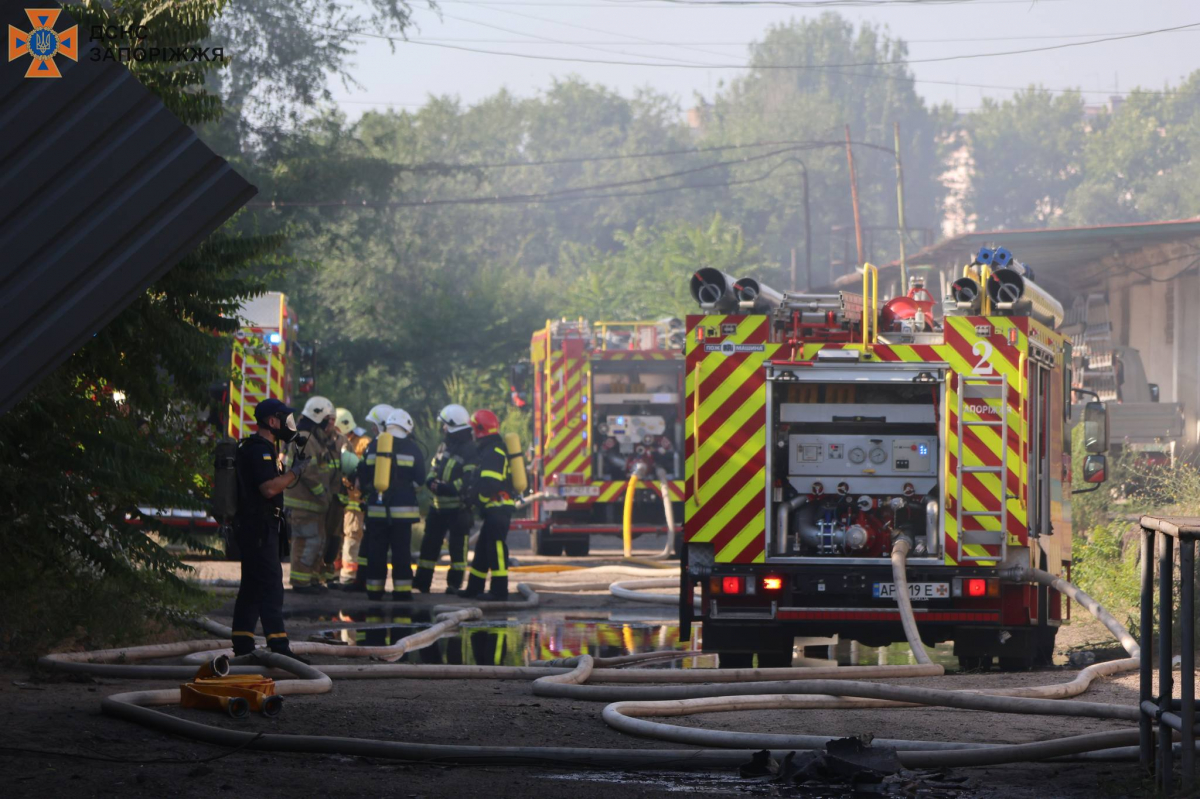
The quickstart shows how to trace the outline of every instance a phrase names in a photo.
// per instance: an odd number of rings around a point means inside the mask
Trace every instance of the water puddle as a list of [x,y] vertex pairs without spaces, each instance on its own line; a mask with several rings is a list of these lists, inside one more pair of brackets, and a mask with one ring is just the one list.
[[[466,624],[429,647],[407,654],[398,662],[407,663],[523,666],[536,661],[572,657],[586,653],[599,658],[666,650],[702,649],[703,629],[701,624],[693,625],[691,642],[680,642],[678,624],[656,619],[585,611],[542,614],[532,618],[487,619]],[[335,624],[312,635],[311,640],[355,646],[388,646],[433,624],[430,608],[381,606],[351,612],[315,613],[305,618],[308,622]],[[848,640],[796,638],[793,654],[793,666],[903,665],[916,663],[906,643],[898,643],[885,647],[867,647]],[[953,672],[959,667],[950,642],[927,648],[931,658]],[[716,656],[708,655],[662,664],[663,668],[717,668]]]

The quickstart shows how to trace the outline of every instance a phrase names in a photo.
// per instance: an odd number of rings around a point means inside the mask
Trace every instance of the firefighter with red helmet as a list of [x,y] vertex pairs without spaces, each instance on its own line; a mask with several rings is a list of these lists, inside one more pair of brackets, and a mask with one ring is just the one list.
[[[505,601],[508,597],[508,549],[506,540],[515,504],[509,457],[499,430],[499,420],[491,410],[481,409],[471,415],[469,422],[477,444],[476,467],[467,500],[481,509],[482,526],[471,565],[466,588],[459,592],[460,596],[488,601]],[[491,591],[484,593],[489,570],[492,576]]]

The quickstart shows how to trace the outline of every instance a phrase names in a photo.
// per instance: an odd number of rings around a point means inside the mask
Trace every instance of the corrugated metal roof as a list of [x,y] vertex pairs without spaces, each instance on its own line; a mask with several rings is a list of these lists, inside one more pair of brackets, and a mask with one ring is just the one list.
[[[251,198],[258,191],[196,137],[123,67],[112,61],[90,61],[91,44],[84,39],[77,62],[56,58],[62,78],[24,79],[29,58],[0,64],[0,289],[0,413],[4,413],[38,382]],[[29,30],[22,4],[4,0],[2,22]],[[73,24],[64,11],[55,29],[61,30]]]
[[[1155,245],[1200,238],[1200,218],[1193,219],[1097,226],[988,231],[962,234],[945,240],[909,256],[908,265],[960,266],[970,262],[981,246],[1005,246],[1020,260],[1033,268],[1038,275],[1061,282],[1069,271],[1073,277],[1080,276],[1103,259],[1120,256]],[[899,267],[899,262],[895,261],[882,268],[887,269]],[[849,280],[860,281],[861,276],[851,276]]]

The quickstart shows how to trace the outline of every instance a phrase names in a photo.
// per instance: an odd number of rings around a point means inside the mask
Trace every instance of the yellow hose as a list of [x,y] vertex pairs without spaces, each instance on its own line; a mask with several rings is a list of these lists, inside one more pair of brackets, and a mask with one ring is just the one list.
[[625,495],[623,514],[623,536],[624,558],[632,558],[632,523],[634,500],[638,479],[634,474],[629,478]]

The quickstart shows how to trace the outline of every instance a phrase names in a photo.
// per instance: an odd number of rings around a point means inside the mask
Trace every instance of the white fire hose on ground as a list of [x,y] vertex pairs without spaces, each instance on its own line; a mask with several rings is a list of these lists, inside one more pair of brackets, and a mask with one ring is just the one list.
[[[1137,667],[1140,652],[1132,636],[1090,597],[1059,578],[1032,569],[1005,575],[1049,585],[1078,601],[1109,628],[1131,654],[1130,659],[1092,665],[1065,684],[1001,690],[953,691],[862,682],[867,679],[941,675],[939,665],[766,669],[676,670],[621,668],[631,662],[683,656],[689,653],[649,653],[600,664],[585,654],[571,667],[412,666],[396,663],[306,666],[281,655],[258,653],[255,660],[235,659],[234,673],[278,673],[280,668],[298,678],[277,683],[282,695],[329,692],[332,679],[532,679],[535,695],[610,702],[601,715],[608,724],[629,734],[711,748],[682,750],[448,746],[314,735],[264,735],[228,730],[162,713],[151,706],[179,702],[179,689],[118,694],[104,699],[102,710],[163,731],[221,745],[271,751],[338,753],[426,761],[472,763],[556,762],[618,768],[655,767],[729,768],[745,762],[756,749],[768,748],[778,757],[791,750],[823,747],[832,738],[820,735],[772,735],[679,727],[650,719],[713,712],[815,708],[951,707],[983,711],[1136,721],[1138,707],[1062,700],[1082,693],[1094,679]],[[986,765],[1069,756],[1084,760],[1136,757],[1137,728],[1016,744],[875,739],[874,745],[893,747],[905,768]],[[46,667],[116,677],[177,680],[194,674],[194,666],[134,665],[149,659],[209,654],[226,641],[209,640],[50,656],[39,660]],[[443,615],[436,624],[388,647],[349,647],[317,644],[312,653],[346,657],[354,650],[386,650],[378,656],[390,658],[428,645],[480,612],[468,607]],[[899,597],[908,596],[903,590],[903,546],[893,552]],[[913,624],[905,626],[915,655],[923,650]],[[901,599],[901,616],[912,612]],[[226,628],[210,623],[203,626],[223,632]]]

